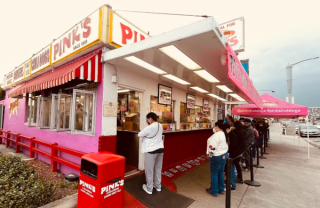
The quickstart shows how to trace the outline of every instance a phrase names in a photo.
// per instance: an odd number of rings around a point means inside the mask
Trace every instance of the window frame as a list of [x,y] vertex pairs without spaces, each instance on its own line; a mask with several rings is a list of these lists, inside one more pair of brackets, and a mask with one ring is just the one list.
[[[72,128],[70,118],[72,118],[73,117],[72,110],[70,110],[69,121],[69,127],[68,129],[64,128],[60,128],[60,109],[61,97],[64,96],[64,98],[69,97],[70,97],[70,109],[71,109],[73,105],[72,106],[73,100],[73,95],[61,93],[59,93],[58,96],[58,103],[56,116],[56,122],[57,127],[56,128],[58,132],[67,132],[72,131]],[[65,103],[64,112],[64,122],[63,122],[65,125],[66,113],[66,105]]]
[[[48,97],[42,97],[40,98],[41,102],[41,108],[38,110],[42,110],[37,114],[40,116],[40,127],[38,128],[43,129],[50,129],[51,123],[50,124],[49,127],[43,127],[44,117],[44,107],[45,101],[50,101],[51,99],[51,109],[49,110],[53,110],[52,109],[52,99]],[[52,115],[52,111],[51,112],[51,116],[49,117],[50,121],[51,122],[52,118],[51,120]],[[37,123],[39,126],[38,122]]]
[[[95,131],[96,115],[96,90],[92,91],[85,90],[73,89],[73,91],[72,108],[71,113],[72,111],[71,124],[71,133],[73,134],[77,134],[93,136],[95,135]],[[92,127],[90,132],[83,131],[77,130],[75,128],[75,124],[76,108],[75,103],[76,105],[76,97],[77,93],[90,94],[91,94],[93,99],[92,104]],[[89,117],[87,114],[85,117],[85,112],[82,114],[84,114],[83,118],[87,120],[84,123],[87,128],[89,124]],[[83,107],[86,108],[86,112],[89,112],[87,111],[89,107],[88,103]],[[85,129],[86,127],[82,128]]]

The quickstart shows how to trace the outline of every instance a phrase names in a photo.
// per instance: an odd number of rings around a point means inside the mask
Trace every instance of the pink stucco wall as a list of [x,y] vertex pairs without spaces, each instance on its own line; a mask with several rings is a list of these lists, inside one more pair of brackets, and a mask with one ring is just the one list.
[[[25,123],[26,111],[27,104],[26,98],[21,99],[18,105],[17,114],[11,115],[11,119],[9,115],[10,98],[6,97],[5,104],[4,125],[3,129],[7,130],[24,135],[30,137],[34,137],[40,140],[51,143],[58,143],[58,145],[80,151],[88,153],[93,152],[98,152],[98,143],[101,132],[102,124],[101,126],[102,114],[103,84],[98,82],[97,88],[96,111],[95,136],[88,136],[63,132],[50,131],[50,129],[39,129],[35,127],[28,127],[27,123]],[[76,163],[80,165],[80,158],[75,157],[68,154],[63,153],[59,153],[59,156]],[[64,173],[74,173],[79,174],[79,172],[68,167],[60,164],[58,166],[59,170]],[[51,161],[47,158],[36,154],[36,157],[49,163]],[[41,149],[50,153],[49,149],[42,146],[37,147]],[[29,154],[29,150],[23,149],[23,153]],[[7,96],[13,89],[7,92]],[[27,141],[25,143],[29,144]]]

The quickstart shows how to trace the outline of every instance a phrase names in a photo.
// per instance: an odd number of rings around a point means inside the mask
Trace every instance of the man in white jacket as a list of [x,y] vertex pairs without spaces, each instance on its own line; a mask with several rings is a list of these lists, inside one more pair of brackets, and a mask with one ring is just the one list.
[[147,114],[146,118],[149,125],[142,130],[138,135],[142,139],[142,153],[144,153],[145,158],[144,162],[146,179],[147,184],[143,184],[142,188],[149,194],[152,194],[153,186],[157,191],[161,191],[161,174],[162,170],[163,156],[164,146],[162,138],[163,129],[162,125],[157,122],[157,115],[152,112]]

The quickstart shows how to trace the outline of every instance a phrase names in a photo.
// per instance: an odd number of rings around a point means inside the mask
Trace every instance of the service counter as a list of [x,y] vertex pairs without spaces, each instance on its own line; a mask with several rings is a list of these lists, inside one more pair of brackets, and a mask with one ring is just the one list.
[[165,168],[177,164],[182,161],[197,155],[202,154],[206,155],[206,150],[207,140],[213,133],[212,129],[197,129],[193,130],[182,130],[168,131],[164,131],[163,135],[165,136],[164,147],[165,147],[164,151],[163,168]]
[[[196,129],[192,130],[182,130],[164,131],[163,134],[165,136],[164,143],[165,150],[164,151],[163,167],[165,168],[171,166],[180,162],[186,159],[191,158],[200,154],[205,154],[206,150],[207,139],[213,134],[212,129]],[[138,132],[118,130],[117,133],[117,144],[116,153],[125,157],[126,159],[126,164],[127,172],[130,170],[137,169],[139,160],[139,143]]]

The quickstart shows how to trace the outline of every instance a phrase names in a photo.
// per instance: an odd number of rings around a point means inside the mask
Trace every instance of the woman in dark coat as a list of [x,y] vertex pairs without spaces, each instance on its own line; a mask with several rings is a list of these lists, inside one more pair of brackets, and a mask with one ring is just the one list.
[[[239,121],[235,121],[237,122],[234,122],[234,129],[232,129],[232,131],[234,134],[237,141],[238,150],[236,151],[239,151],[237,155],[236,156],[242,153],[245,149],[244,140],[245,134],[243,125]],[[238,158],[233,161],[233,162],[236,168],[238,175],[237,173],[237,177],[236,182],[239,183],[243,184],[242,170],[240,165],[240,161],[241,157]],[[231,156],[230,156],[231,158],[233,157]]]
[[237,182],[236,178],[235,169],[237,169],[239,180],[240,182],[240,178],[243,182],[242,178],[242,174],[240,164],[240,157],[237,158],[241,153],[241,149],[238,137],[234,130],[235,129],[228,124],[225,124],[225,131],[229,141],[229,148],[228,150],[230,159],[231,158],[236,158],[233,161],[232,167],[231,182],[232,185],[231,190],[236,190],[236,182]]

